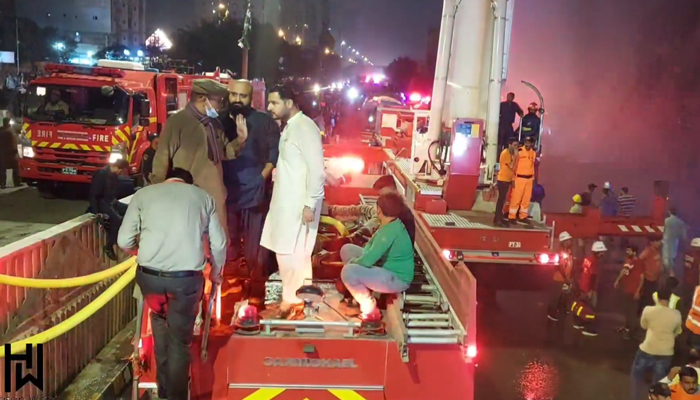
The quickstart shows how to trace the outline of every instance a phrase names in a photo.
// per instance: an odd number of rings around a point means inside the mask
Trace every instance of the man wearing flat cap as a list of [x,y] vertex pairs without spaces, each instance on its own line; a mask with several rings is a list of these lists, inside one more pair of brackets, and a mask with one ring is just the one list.
[[222,226],[226,226],[226,201],[227,193],[224,185],[221,161],[235,159],[249,135],[246,129],[239,129],[236,138],[232,140],[227,139],[217,118],[219,109],[223,99],[228,95],[227,87],[211,79],[200,79],[193,82],[191,98],[189,104],[183,109],[169,118],[160,137],[159,144],[153,162],[151,182],[156,183],[163,182],[168,171],[174,168],[180,168],[190,171],[194,180],[194,184],[209,193],[215,199],[217,214],[220,219]]

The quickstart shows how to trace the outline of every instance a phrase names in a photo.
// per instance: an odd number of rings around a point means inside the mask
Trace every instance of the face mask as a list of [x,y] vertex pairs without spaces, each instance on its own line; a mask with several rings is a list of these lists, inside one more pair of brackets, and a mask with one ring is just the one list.
[[206,115],[211,118],[217,118],[219,114],[218,113],[211,105],[208,99],[205,107],[206,111]]

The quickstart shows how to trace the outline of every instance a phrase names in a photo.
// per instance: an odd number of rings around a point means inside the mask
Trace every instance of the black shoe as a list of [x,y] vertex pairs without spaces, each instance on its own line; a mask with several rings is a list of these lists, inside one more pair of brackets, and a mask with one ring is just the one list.
[[118,261],[118,258],[112,247],[108,246],[104,246],[103,250],[106,256],[110,259],[114,261]]
[[517,219],[516,223],[522,225],[530,225],[530,222],[529,222],[526,217],[525,219],[520,218],[518,219]]

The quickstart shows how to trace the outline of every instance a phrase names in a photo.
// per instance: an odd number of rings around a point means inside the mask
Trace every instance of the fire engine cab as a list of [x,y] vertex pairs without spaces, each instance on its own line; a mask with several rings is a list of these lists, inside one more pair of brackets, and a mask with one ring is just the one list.
[[[40,191],[50,191],[57,183],[89,183],[94,172],[119,159],[126,159],[130,165],[130,174],[134,175],[140,172],[143,152],[149,147],[149,135],[159,134],[169,116],[184,108],[188,101],[193,79],[216,79],[226,84],[228,76],[217,72],[203,76],[188,75],[145,69],[142,64],[123,61],[99,60],[96,67],[50,64],[45,68],[48,75],[31,81],[22,100],[24,119],[19,140],[20,174],[23,180],[39,187]],[[257,98],[264,92],[264,85],[254,82]]]

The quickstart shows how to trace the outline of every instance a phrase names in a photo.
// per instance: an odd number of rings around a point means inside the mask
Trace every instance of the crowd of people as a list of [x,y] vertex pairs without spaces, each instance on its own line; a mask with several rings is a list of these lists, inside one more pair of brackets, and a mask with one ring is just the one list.
[[[193,81],[191,100],[185,108],[169,118],[159,138],[153,138],[144,160],[143,179],[147,185],[134,194],[128,206],[117,201],[118,178],[128,166],[124,160],[118,161],[94,175],[90,196],[91,212],[108,215],[108,238],[105,254],[116,259],[114,245],[137,257],[137,284],[150,310],[154,337],[159,398],[187,399],[190,357],[189,350],[207,276],[214,286],[229,285],[229,292],[241,291],[241,283],[250,283],[247,297],[264,296],[264,283],[276,263],[282,282],[282,298],[280,303],[265,310],[266,318],[296,319],[303,316],[303,303],[296,295],[299,288],[312,282],[312,259],[322,210],[334,215],[344,211],[334,207],[324,207],[324,187],[326,182],[321,131],[315,122],[301,111],[299,94],[289,85],[276,86],[269,91],[267,113],[252,109],[252,85],[247,81],[232,81],[226,86],[209,79]],[[366,325],[377,324],[381,316],[371,292],[400,293],[414,280],[413,247],[415,228],[412,214],[397,191],[393,177],[379,178],[375,186],[380,195],[376,205],[368,210],[356,205],[345,212],[366,212],[361,235],[371,237],[365,247],[347,243],[339,252],[344,263],[340,279],[355,301],[345,305],[344,314],[360,318]]]
[[[682,258],[684,267],[679,273],[672,268],[675,255],[665,253],[669,247],[662,244],[669,239],[661,235],[650,235],[645,246],[640,248],[629,242],[624,243],[625,255],[611,289],[601,286],[602,263],[609,249],[602,240],[592,243],[589,255],[578,261],[573,251],[574,240],[568,232],[562,232],[559,236],[559,245],[561,260],[553,276],[547,317],[557,323],[571,314],[574,329],[589,337],[598,336],[596,313],[599,289],[618,298],[617,304],[624,317],[624,325],[616,329],[624,340],[641,340],[631,367],[631,400],[645,399],[645,379],[649,374],[653,382],[661,382],[650,389],[648,398],[665,399],[664,392],[672,399],[700,398],[697,388],[697,370],[679,366],[671,368],[674,357],[686,359],[690,368],[698,363],[700,347],[700,238],[695,238],[684,246],[687,250]],[[677,340],[682,333],[687,339],[687,343]]]

